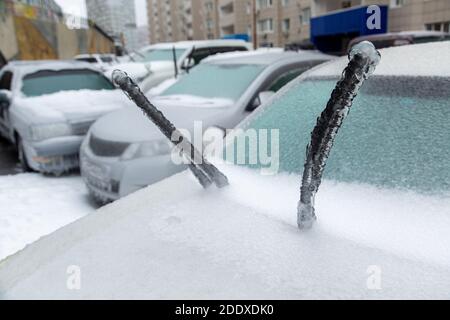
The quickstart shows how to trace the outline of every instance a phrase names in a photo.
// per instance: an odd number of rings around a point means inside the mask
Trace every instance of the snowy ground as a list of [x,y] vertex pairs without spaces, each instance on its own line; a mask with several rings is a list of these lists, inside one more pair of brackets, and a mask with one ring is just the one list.
[[61,177],[48,177],[38,174],[17,174],[19,175],[0,176],[0,260],[22,249],[27,245],[52,232],[94,211],[95,207],[90,203],[87,192],[81,178],[77,175]]

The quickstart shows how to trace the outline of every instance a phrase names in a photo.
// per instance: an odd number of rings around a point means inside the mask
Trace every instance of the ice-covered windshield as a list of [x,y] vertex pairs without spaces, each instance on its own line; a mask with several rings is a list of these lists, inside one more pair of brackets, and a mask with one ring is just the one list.
[[114,88],[111,82],[101,74],[90,70],[69,70],[53,71],[50,70],[46,71],[41,71],[27,75],[23,78],[22,92],[25,96],[32,97],[64,91],[81,90],[85,89],[92,90],[113,90]]
[[266,65],[250,64],[201,64],[190,72],[190,74],[183,77],[176,83],[163,92],[160,96],[179,95],[186,95],[197,96],[207,98],[220,98],[229,99],[235,101],[241,96],[248,87],[264,69]]
[[[365,83],[337,137],[324,173],[324,178],[344,182],[357,182],[386,187],[394,187],[432,193],[450,190],[450,127],[448,123],[450,116],[450,78],[414,77],[389,77],[375,76]],[[306,147],[310,140],[310,135],[320,113],[324,108],[337,79],[311,79],[297,84],[254,117],[246,124],[244,129],[254,129],[259,134],[259,129],[279,129],[279,171],[300,174],[303,169]],[[250,167],[258,168],[262,166],[259,160],[257,164]],[[251,164],[247,157],[246,164]]]
[[[133,57],[137,62],[141,62],[164,61],[173,61],[174,58],[173,53],[173,49],[151,49],[147,50],[139,51],[139,53],[134,55]],[[175,49],[175,53],[178,61],[183,54],[184,54],[187,49]]]

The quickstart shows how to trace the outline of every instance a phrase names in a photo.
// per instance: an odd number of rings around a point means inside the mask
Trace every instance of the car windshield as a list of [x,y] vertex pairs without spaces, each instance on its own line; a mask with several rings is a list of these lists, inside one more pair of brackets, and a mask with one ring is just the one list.
[[207,98],[220,98],[229,99],[234,101],[238,100],[248,87],[265,68],[265,65],[253,64],[200,64],[187,75],[183,77],[177,82],[162,93],[161,96],[180,95],[189,95]]
[[[164,61],[173,61],[174,58],[173,53],[173,49],[148,49],[150,50],[145,50],[141,51],[140,50],[138,54],[133,55],[133,57],[137,62],[141,62]],[[185,53],[186,49],[175,49],[175,52],[177,60],[179,60],[181,56]]]
[[[391,188],[409,189],[426,193],[447,193],[450,189],[450,127],[447,122],[450,117],[450,79],[435,77],[398,77],[374,76],[367,81],[354,101],[353,106],[337,137],[324,173],[324,179],[345,182],[355,182]],[[305,159],[305,151],[317,118],[326,105],[337,79],[319,79],[315,78],[300,82],[275,100],[270,106],[265,107],[244,125],[242,129],[256,129],[258,136],[261,129],[279,129],[279,171],[298,174],[302,173]],[[259,159],[253,163],[249,160],[247,143],[245,161],[239,163],[255,168],[265,167]]]
[[60,91],[79,90],[87,89],[90,90],[111,90],[115,89],[111,82],[101,74],[90,70],[72,70],[52,71],[41,71],[25,76],[23,80],[22,92],[25,96],[32,97],[55,93]]

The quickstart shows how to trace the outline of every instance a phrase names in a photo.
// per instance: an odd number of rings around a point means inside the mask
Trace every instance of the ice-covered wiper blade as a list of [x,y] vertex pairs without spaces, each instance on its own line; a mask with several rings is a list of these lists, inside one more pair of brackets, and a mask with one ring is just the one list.
[[298,225],[300,229],[311,228],[316,218],[314,204],[314,199],[320,185],[323,172],[332,147],[337,134],[352,105],[352,103],[364,81],[373,73],[380,60],[381,56],[372,43],[365,41],[354,46],[349,54],[349,62],[331,95],[325,109],[321,114],[311,135],[311,141],[307,148],[307,151],[302,180],[300,200],[298,206]]
[[223,173],[212,164],[207,161],[204,157],[178,129],[165,117],[163,113],[159,110],[148,100],[139,87],[125,72],[118,70],[114,70],[112,77],[114,83],[124,91],[127,95],[159,129],[183,154],[190,162],[189,168],[204,188],[208,187],[213,183],[220,188],[228,185],[228,179]]

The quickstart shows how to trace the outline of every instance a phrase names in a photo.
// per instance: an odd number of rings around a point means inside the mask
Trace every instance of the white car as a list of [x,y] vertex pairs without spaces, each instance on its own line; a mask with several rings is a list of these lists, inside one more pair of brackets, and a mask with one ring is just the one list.
[[[205,130],[211,127],[216,127],[222,130],[233,128],[262,103],[286,84],[303,72],[334,57],[315,52],[291,52],[256,51],[224,54],[209,58],[159,95],[151,99],[176,125],[187,130],[194,131],[196,121],[201,121]],[[118,111],[101,118],[93,125],[80,150],[81,173],[92,196],[101,203],[115,200],[185,169],[184,165],[174,164],[171,160],[171,149],[165,138],[152,123],[142,116],[142,112],[137,107]]]
[[0,263],[0,291],[5,299],[343,299],[450,299],[450,273],[450,146],[450,129],[448,122],[450,107],[450,41],[392,48],[381,50],[381,61],[373,76],[365,82],[335,142],[316,201],[317,222],[312,230],[300,231],[297,227],[297,205],[299,198],[300,177],[311,132],[348,60],[344,58],[322,65],[300,76],[244,122],[241,129],[279,129],[279,174],[267,176],[260,175],[261,164],[252,167],[223,164],[218,166],[229,177],[230,185],[222,189],[203,190],[189,172],[183,172],[118,201],[44,238]]
[[112,83],[99,71],[94,67],[84,62],[64,61],[24,61],[22,62],[11,62],[0,70],[0,133],[17,147],[20,161],[24,170],[34,170],[46,173],[60,174],[78,167],[79,163],[78,151],[81,143],[91,124],[102,115],[126,106],[129,102],[121,91],[116,90]]
[[131,55],[132,61],[119,64],[109,68],[105,73],[107,77],[111,78],[112,73],[115,69],[119,69],[128,73],[128,75],[138,82],[143,92],[146,92],[168,79],[175,77],[176,73],[181,74],[187,72],[206,57],[220,53],[235,51],[247,51],[251,49],[251,45],[241,40],[206,40],[204,41],[186,41],[171,43],[164,43],[156,44],[145,47]]

